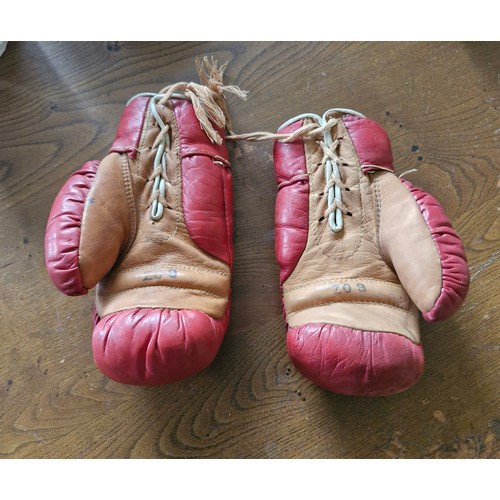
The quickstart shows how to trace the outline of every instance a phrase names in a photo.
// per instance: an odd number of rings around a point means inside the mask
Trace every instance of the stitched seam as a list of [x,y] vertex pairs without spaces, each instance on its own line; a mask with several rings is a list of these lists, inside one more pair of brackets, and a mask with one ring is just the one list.
[[[87,192],[83,201],[81,202],[83,206],[82,217],[80,222],[80,226],[79,237],[77,246],[78,258],[78,269],[80,273],[81,273],[80,269],[81,253],[81,239],[84,228],[87,210],[86,209],[88,196],[96,175],[97,171],[96,171],[90,184],[89,185]],[[87,177],[82,175],[81,177]]]
[[186,147],[186,152],[182,155],[183,157],[187,155],[192,156],[200,155],[201,156],[207,156],[221,158],[216,155],[210,151],[208,150],[202,149],[198,149],[191,146]]
[[[317,212],[319,205],[319,200],[315,203],[312,188],[312,180],[318,169],[317,168],[312,161],[312,157],[314,153],[310,153],[310,145],[303,141],[306,169],[306,174],[308,177],[309,189],[308,226],[313,226],[312,230],[313,234],[313,241],[316,246],[319,242],[319,238],[317,230],[318,226],[315,222],[317,218]],[[310,247],[310,243],[309,234],[304,251],[297,264],[301,261],[304,255]],[[305,119],[303,123],[308,122]],[[316,167],[314,171],[312,167]]]
[[[150,129],[151,129],[152,121],[152,115],[151,110],[149,105],[149,101],[148,100],[146,115],[144,121],[144,128],[142,134],[141,140],[138,149],[141,150],[145,148],[145,142]],[[137,167],[137,174],[138,176],[140,171],[139,166],[140,162],[138,162]]]
[[232,268],[233,255],[232,257],[232,240],[230,226],[230,222],[232,218],[232,210],[230,213],[228,206],[226,198],[227,195],[226,190],[226,180],[223,173],[221,173],[221,177],[223,194],[222,198],[223,200],[226,231],[227,240],[228,264]]
[[[302,251],[287,274],[286,278],[281,284],[281,276],[280,279],[280,288],[282,289],[283,285],[293,276],[297,268],[306,254],[310,244],[311,236],[311,197],[311,174],[309,170],[310,161],[308,161],[308,152],[306,146],[306,142],[302,139],[302,149],[305,161],[305,174],[299,174],[307,177],[308,186],[307,209],[307,233],[305,245],[303,247]],[[304,125],[307,119],[301,121],[301,126]],[[287,262],[286,269],[289,269],[289,264]],[[280,275],[283,270],[280,265]],[[313,233],[314,235],[314,228]]]
[[143,267],[141,266],[137,266],[121,271],[126,273],[138,270],[150,271],[150,270],[154,271],[158,269],[188,269],[206,273],[221,275],[221,276],[229,278],[231,277],[231,273],[226,273],[222,271],[209,270],[193,266],[171,264],[165,264],[157,266],[147,266]]
[[312,282],[308,284],[296,286],[288,289],[284,288],[285,293],[291,292],[296,290],[323,284],[336,283],[341,281],[346,282],[346,281],[367,282],[365,281],[380,283],[394,286],[398,288],[405,289],[399,284],[373,278],[350,278],[338,277],[338,278],[321,281]]
[[225,167],[230,167],[229,161],[221,156],[216,154],[211,151],[203,149],[197,149],[191,146],[188,146],[183,153],[181,157],[202,156],[208,157],[213,160],[217,160],[223,163]]
[[408,181],[401,180],[402,184],[406,187],[416,204],[421,215],[433,241],[440,262],[441,280],[441,285],[439,294],[434,302],[434,304],[429,311],[425,311],[424,314],[428,314],[435,309],[440,298],[445,294],[444,285],[444,271],[443,264],[444,260],[443,256],[441,252],[437,241],[438,235],[435,236],[433,231],[430,227],[427,220],[424,215],[423,211],[425,203],[426,202],[420,203],[412,191],[412,189],[417,189],[422,192],[424,191],[412,185],[411,189],[408,185]]
[[300,309],[295,310],[292,312],[288,313],[289,316],[300,312],[309,309],[335,304],[358,304],[375,305],[392,308],[401,311],[403,311],[414,316],[418,316],[418,312],[412,312],[411,310],[396,306],[381,302],[375,301],[331,301],[320,303],[316,303]]
[[76,248],[78,265],[77,269],[79,277],[78,282],[82,290],[87,290],[83,283],[83,278],[80,267],[81,261],[81,239],[84,226],[86,211],[87,201],[89,193],[94,182],[97,174],[97,170],[100,165],[100,160],[97,164],[95,172],[89,177],[86,175],[81,175],[81,177],[90,178],[90,181],[87,192],[84,199],[82,203],[83,205],[82,217],[80,223],[78,239],[78,243]]
[[228,298],[203,290],[197,288],[181,287],[172,286],[164,285],[146,285],[142,287],[136,287],[130,288],[126,290],[116,292],[108,293],[101,293],[101,298],[106,298],[121,294],[127,293],[133,290],[138,290],[154,288],[163,288],[179,290],[184,290],[198,292],[204,295],[220,299],[221,299],[227,302]]
[[382,210],[382,200],[380,182],[378,175],[374,180],[376,200],[377,205],[376,218],[376,224],[377,242],[379,253],[382,258],[388,267],[392,270],[392,265],[390,261],[385,254],[382,248],[380,237],[380,233]]
[[124,183],[128,207],[129,207],[129,217],[130,229],[128,239],[123,252],[127,252],[135,239],[137,230],[137,217],[135,201],[133,191],[132,182],[130,176],[130,171],[128,159],[126,155],[122,154],[120,155],[122,175]]
[[381,248],[380,235],[381,213],[381,200],[380,187],[378,177],[374,177],[374,190],[376,206],[376,220],[375,218],[376,226],[376,233],[377,241],[379,252],[383,255]]

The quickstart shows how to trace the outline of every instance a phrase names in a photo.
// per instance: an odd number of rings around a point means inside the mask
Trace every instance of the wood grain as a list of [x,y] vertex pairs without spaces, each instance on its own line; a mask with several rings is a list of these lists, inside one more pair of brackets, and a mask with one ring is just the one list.
[[[500,458],[500,313],[500,196],[498,86],[500,43],[223,42],[174,42],[10,43],[0,60],[0,321],[2,344],[0,355],[0,457],[9,458]],[[91,352],[91,315],[93,295],[69,299],[54,289],[44,270],[43,242],[46,221],[54,197],[68,176],[85,161],[105,156],[126,100],[139,91],[155,91],[175,81],[196,79],[194,59],[205,54],[227,62],[226,81],[249,91],[248,101],[228,100],[234,128],[238,134],[257,130],[274,131],[284,120],[306,111],[319,113],[336,106],[357,109],[384,126],[391,137],[397,173],[416,168],[407,178],[439,198],[465,244],[471,270],[471,290],[463,307],[453,318],[435,325],[422,324],[427,371],[415,388],[395,397],[368,399],[334,395],[317,388],[295,371],[287,357],[274,248],[274,203],[276,192],[270,143],[231,145],[234,182],[235,260],[230,328],[215,362],[200,375],[170,386],[147,388],[125,386],[110,381],[94,367]]]

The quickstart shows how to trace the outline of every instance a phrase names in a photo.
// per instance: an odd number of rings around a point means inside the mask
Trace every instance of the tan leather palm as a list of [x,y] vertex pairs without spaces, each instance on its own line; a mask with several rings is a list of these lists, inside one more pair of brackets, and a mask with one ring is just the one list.
[[[417,344],[420,340],[417,310],[385,256],[379,240],[381,220],[394,221],[398,210],[415,210],[413,199],[405,198],[406,208],[398,204],[383,204],[384,197],[393,190],[405,189],[393,174],[381,171],[363,176],[354,147],[342,121],[333,131],[334,139],[341,138],[338,154],[342,161],[343,180],[349,191],[344,190],[343,201],[348,210],[345,219],[346,230],[341,233],[334,233],[325,221],[324,213],[327,208],[327,200],[324,193],[325,181],[324,168],[322,164],[323,150],[313,141],[305,141],[305,151],[310,190],[309,201],[309,221],[307,245],[293,272],[283,284],[283,294],[288,323],[292,327],[313,322],[321,322],[339,324],[353,328],[395,332],[405,336]],[[430,281],[435,280],[433,287],[439,291],[441,282],[439,262],[436,251],[428,253],[429,264],[438,272],[429,273]],[[418,211],[417,227],[421,230],[421,237],[429,236],[429,232]],[[410,239],[402,242],[401,253],[405,252],[412,243]],[[431,239],[424,243],[434,245]]]
[[[222,318],[227,307],[230,287],[230,265],[203,251],[194,243],[187,229],[182,204],[182,182],[179,134],[173,109],[174,104],[171,100],[157,110],[165,123],[171,124],[171,148],[167,155],[167,176],[164,213],[160,220],[154,221],[150,215],[152,192],[152,166],[155,151],[152,147],[159,133],[158,125],[148,109],[139,143],[138,154],[132,157],[114,152],[102,160],[89,195],[83,220],[80,250],[80,267],[85,287],[93,288],[97,283],[96,310],[101,317],[114,312],[135,307],[152,307],[201,310],[214,318]],[[210,162],[216,161],[215,168],[227,168],[216,153],[217,145],[204,145],[214,149]],[[192,113],[191,103],[178,100],[175,105],[185,113]]]

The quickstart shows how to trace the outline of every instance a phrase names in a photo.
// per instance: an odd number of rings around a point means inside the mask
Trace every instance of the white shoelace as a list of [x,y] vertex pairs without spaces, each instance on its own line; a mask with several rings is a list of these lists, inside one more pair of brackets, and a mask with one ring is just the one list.
[[[160,220],[163,215],[164,209],[168,204],[166,200],[166,183],[169,182],[167,175],[167,154],[171,146],[168,132],[170,129],[169,125],[164,123],[156,108],[156,103],[166,95],[146,92],[137,94],[128,101],[127,105],[136,98],[142,96],[150,97],[149,106],[152,114],[156,122],[160,129],[160,132],[151,148],[156,148],[156,152],[153,165],[153,171],[149,180],[153,180],[151,200],[150,218],[155,221]],[[186,99],[185,95],[173,93],[171,97],[177,98]]]
[[[365,117],[362,114],[353,110],[342,108],[334,108],[327,111],[321,116],[311,113],[305,113],[294,117],[284,123],[278,128],[278,132],[293,123],[306,118],[310,119],[318,124],[314,127],[305,126],[290,135],[294,140],[299,136],[312,136],[321,131],[324,140],[316,140],[323,151],[324,155],[320,164],[324,167],[325,179],[325,184],[324,193],[327,197],[327,207],[324,213],[324,218],[328,218],[328,225],[333,232],[340,232],[343,228],[344,222],[343,218],[344,214],[350,214],[342,199],[342,190],[348,189],[343,182],[341,176],[341,167],[342,163],[336,152],[340,143],[338,138],[335,142],[332,138],[331,130],[341,120],[328,116],[335,112],[351,114],[356,116]],[[285,142],[289,142],[288,137]],[[305,132],[300,133],[301,129]]]

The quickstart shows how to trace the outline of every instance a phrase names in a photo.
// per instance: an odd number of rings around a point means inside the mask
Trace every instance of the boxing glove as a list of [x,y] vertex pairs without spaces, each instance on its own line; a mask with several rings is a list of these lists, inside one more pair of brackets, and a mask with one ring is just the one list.
[[156,385],[174,382],[196,374],[209,365],[217,354],[228,325],[232,258],[232,192],[230,167],[223,128],[228,122],[222,92],[237,87],[226,87],[212,75],[204,79],[204,85],[182,82],[168,87],[156,94],[141,94],[129,101],[121,117],[115,139],[107,156],[101,161],[90,161],[70,177],[56,197],[48,220],[45,243],[46,268],[54,284],[67,295],[83,295],[96,286],[96,295],[92,346],[95,363],[104,374],[118,382],[137,385]]
[[296,368],[314,383],[336,393],[361,396],[391,395],[405,390],[415,384],[423,372],[424,357],[419,328],[419,310],[429,322],[446,319],[460,307],[468,290],[469,272],[463,246],[443,209],[432,196],[395,175],[390,142],[386,133],[377,123],[352,110],[333,109],[323,115],[305,114],[289,120],[278,131],[279,135],[274,144],[274,162],[278,188],[276,203],[276,247],[287,332],[287,351]]

